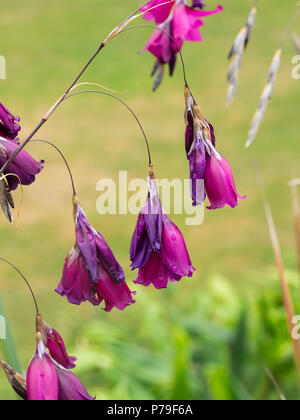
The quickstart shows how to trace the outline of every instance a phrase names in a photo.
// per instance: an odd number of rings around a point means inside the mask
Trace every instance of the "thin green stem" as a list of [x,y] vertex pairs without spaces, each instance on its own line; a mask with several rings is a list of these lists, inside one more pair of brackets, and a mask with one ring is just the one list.
[[43,140],[38,140],[34,139],[30,142],[39,142],[47,144],[51,146],[59,153],[63,160],[66,166],[69,173],[71,183],[73,192],[74,197],[75,196],[77,195],[76,192],[74,179],[69,165],[64,155],[60,149],[54,144],[49,141]]
[[28,287],[33,298],[37,314],[38,316],[40,313],[38,307],[36,298],[35,297],[34,293],[29,283],[25,277],[19,269],[13,264],[9,261],[2,257],[0,257],[0,260],[11,266],[23,279]]
[[65,99],[69,99],[70,98],[81,94],[90,93],[95,93],[107,96],[112,98],[116,100],[122,104],[128,109],[135,119],[139,126],[142,132],[146,145],[148,156],[149,166],[152,166],[152,161],[149,143],[144,129],[140,121],[135,113],[132,109],[128,104],[118,97],[110,93],[102,91],[96,90],[86,90],[84,91],[76,92],[68,95]]

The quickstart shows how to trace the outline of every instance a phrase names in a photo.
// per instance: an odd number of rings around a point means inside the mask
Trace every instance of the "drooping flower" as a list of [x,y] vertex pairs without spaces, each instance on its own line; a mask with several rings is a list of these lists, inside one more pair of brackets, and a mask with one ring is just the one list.
[[75,245],[66,259],[62,279],[56,291],[62,296],[66,296],[69,302],[73,304],[79,305],[83,302],[88,301],[96,306],[100,305],[103,300],[105,303],[104,311],[109,312],[115,307],[122,311],[129,305],[134,303],[133,296],[134,292],[131,292],[125,281],[125,276],[122,269],[102,235],[93,228],[89,223],[78,201],[77,197],[74,197],[74,203],[75,225],[76,241]]
[[41,315],[39,314],[36,321],[37,331],[41,334],[44,344],[48,349],[51,357],[60,365],[66,369],[72,369],[76,367],[74,363],[78,358],[68,355],[64,341],[60,334],[46,323],[43,320]]
[[13,115],[1,102],[0,104],[0,136],[10,140],[15,140],[21,128],[19,124],[17,123],[20,121],[20,117],[16,116]]
[[56,370],[58,381],[58,401],[91,401],[96,399],[92,397],[88,394],[86,389],[77,377],[71,372],[56,365]]
[[195,270],[192,265],[183,236],[177,226],[163,213],[159,197],[155,180],[151,175],[148,180],[149,190],[147,201],[139,216],[135,231],[131,241],[130,256],[132,264],[132,269],[139,269],[138,273],[138,277],[135,283],[147,286],[151,284],[158,289],[166,288],[169,282],[180,281],[184,276],[192,277]]
[[[35,176],[40,173],[43,168],[44,161],[38,162],[31,157],[29,153],[24,150],[22,150],[7,167],[4,174],[14,174],[18,177],[11,175],[7,176],[6,180],[7,180],[10,191],[14,190],[18,187],[20,179],[21,185],[28,185],[32,184],[35,180]],[[15,143],[1,137],[0,138],[0,167],[2,167],[19,146]]]
[[29,366],[26,378],[27,392],[28,400],[49,400],[53,401],[58,400],[58,380],[55,365],[48,354],[40,334],[38,333],[37,347],[36,352]]
[[36,352],[29,366],[26,379],[27,395],[28,400],[50,400],[54,401],[58,400],[62,401],[73,400],[95,400],[87,392],[84,386],[74,374],[67,369],[57,363],[50,351],[45,345],[44,339],[41,333],[37,331],[37,347]]
[[239,195],[236,188],[234,179],[230,165],[223,156],[217,157],[208,155],[207,160],[205,174],[205,186],[208,197],[211,204],[208,209],[224,208],[226,204],[233,208],[238,205],[238,199],[244,200],[246,198]]
[[227,161],[219,154],[215,148],[216,142],[214,130],[213,126],[204,118],[188,87],[185,87],[185,93],[186,105],[185,116],[186,128],[185,147],[190,166],[191,194],[193,205],[200,205],[204,202],[207,194],[211,204],[208,209],[224,208],[226,204],[232,207],[238,206],[238,198],[243,199],[247,197],[241,197],[237,192],[231,168]]
[[[6,168],[3,176],[10,175],[0,180],[0,204],[4,213],[9,221],[12,222],[11,208],[14,208],[14,203],[11,191],[15,190],[21,182],[22,185],[31,185],[35,180],[35,176],[43,169],[43,161],[39,162],[35,161],[26,151],[22,150]],[[0,167],[2,167],[18,148],[18,141],[17,136],[21,128],[19,124],[20,118],[13,115],[4,105],[0,103]]]
[[[30,185],[35,181],[35,177],[43,168],[44,161],[38,162],[33,159],[25,150],[22,150],[6,168],[4,172],[5,178],[0,179],[0,204],[4,213],[9,221],[12,223],[11,208],[14,208],[14,201],[11,192],[17,188],[20,182],[23,185]],[[0,137],[0,168],[4,165],[17,148],[18,146],[17,142]]]
[[[185,0],[176,0],[173,2],[165,4],[165,0],[154,0],[142,9],[143,12],[150,11],[144,14],[145,19],[150,20],[154,19],[159,28],[152,35],[145,48],[156,57],[157,61],[155,64],[152,75],[157,74],[154,84],[155,91],[162,81],[164,70],[164,65],[167,64],[170,66],[170,75],[173,74],[176,63],[176,58],[178,53],[182,48],[184,41],[199,42],[203,40],[198,28],[204,25],[203,18],[219,12],[223,10],[222,6],[218,6],[215,10],[208,11],[200,10],[196,10],[196,8],[203,8],[204,4],[198,1],[189,8]],[[161,5],[160,7],[155,7]]]

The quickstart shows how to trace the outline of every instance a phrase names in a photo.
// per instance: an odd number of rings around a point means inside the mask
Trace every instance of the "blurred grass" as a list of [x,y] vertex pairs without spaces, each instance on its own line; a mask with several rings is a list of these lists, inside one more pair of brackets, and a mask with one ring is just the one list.
[[[296,374],[292,368],[289,343],[284,323],[275,322],[277,316],[284,320],[276,275],[271,283],[266,280],[274,265],[264,212],[253,166],[253,157],[260,163],[282,243],[286,264],[294,279],[296,263],[290,195],[287,184],[291,177],[299,175],[299,152],[297,124],[299,120],[299,82],[291,78],[292,43],[287,40],[275,93],[257,138],[251,150],[246,152],[244,147],[250,122],[266,80],[269,65],[283,31],[295,8],[295,1],[270,0],[261,2],[253,37],[244,59],[237,98],[229,109],[225,109],[227,54],[231,43],[247,17],[252,1],[225,0],[223,13],[206,19],[202,31],[205,41],[201,44],[186,44],[184,54],[191,86],[204,114],[215,126],[219,151],[232,163],[240,193],[249,196],[239,207],[206,214],[204,225],[197,227],[184,227],[184,217],[177,216],[172,219],[182,227],[197,272],[192,280],[185,280],[160,293],[151,289],[138,289],[138,302],[123,313],[115,312],[108,314],[85,305],[79,308],[68,306],[64,300],[52,293],[59,281],[64,259],[74,241],[70,188],[66,170],[55,151],[36,143],[27,148],[35,157],[46,159],[46,167],[35,184],[26,190],[19,227],[8,226],[2,217],[0,243],[2,256],[10,258],[31,281],[46,320],[63,333],[76,351],[82,350],[79,364],[89,367],[81,370],[87,386],[95,389],[99,397],[132,398],[178,396],[178,380],[184,382],[186,395],[237,398],[237,386],[226,354],[229,344],[226,338],[214,337],[215,329],[231,333],[239,326],[242,307],[249,304],[250,297],[259,302],[252,311],[261,313],[254,319],[248,316],[249,328],[257,329],[256,322],[272,323],[271,333],[266,329],[258,339],[264,349],[253,351],[255,361],[241,361],[249,386],[265,376],[260,358],[276,352],[270,363],[293,397],[298,395]],[[107,0],[53,0],[49,3],[44,0],[2,0],[1,17],[1,54],[7,59],[7,81],[0,81],[1,101],[22,118],[22,137],[26,136],[44,113],[62,92],[108,32],[137,6],[136,0],[119,1],[117,5]],[[96,184],[101,177],[118,179],[118,170],[128,170],[129,177],[146,177],[146,156],[142,137],[135,123],[123,108],[109,98],[86,96],[68,101],[52,118],[38,136],[58,143],[70,161],[81,200],[93,224],[108,240],[126,271],[128,282],[135,279],[129,268],[128,249],[135,222],[135,216],[98,216],[94,207],[97,199]],[[181,70],[179,66],[173,79],[166,78],[159,92],[153,96],[149,75],[153,60],[149,54],[138,55],[150,34],[148,29],[139,29],[122,35],[106,49],[82,80],[96,82],[125,93],[121,96],[130,103],[140,118],[150,139],[157,176],[163,178],[187,178],[188,172],[183,146],[183,99]],[[8,267],[1,266],[1,293],[22,363],[25,368],[34,351],[34,308],[26,288]],[[109,362],[114,357],[131,363],[121,379],[127,383],[113,383],[114,370]],[[181,343],[188,331],[182,316],[186,311],[193,317],[198,341],[192,336],[191,348]],[[205,369],[189,361],[196,345],[210,357]],[[267,382],[262,379],[256,396],[275,397]],[[13,397],[6,383],[0,380],[0,394],[3,399]],[[120,338],[127,332],[128,348],[114,342],[113,332]],[[201,328],[209,331],[209,340],[201,338]],[[271,316],[264,319],[264,298]],[[153,356],[161,352],[162,343],[168,347],[158,359]],[[173,323],[179,323],[178,331],[168,332]],[[208,7],[214,8],[217,3],[207,0]],[[175,358],[179,366],[166,363]],[[146,386],[138,388],[144,376]],[[230,303],[223,305],[228,292]],[[137,372],[146,361],[145,371]],[[282,363],[282,357],[287,357],[287,365]],[[214,282],[215,277],[228,280]],[[258,344],[250,342],[250,349]],[[135,363],[140,354],[141,363]]]

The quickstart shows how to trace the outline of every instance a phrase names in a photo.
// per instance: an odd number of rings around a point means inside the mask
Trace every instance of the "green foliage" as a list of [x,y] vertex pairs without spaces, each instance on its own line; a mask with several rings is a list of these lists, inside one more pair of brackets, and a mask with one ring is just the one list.
[[[227,400],[279,399],[276,391],[265,372],[265,366],[270,368],[287,398],[298,399],[298,379],[293,358],[293,352],[290,339],[287,332],[286,323],[282,305],[280,289],[276,275],[269,275],[267,279],[268,288],[261,289],[259,294],[251,294],[247,306],[243,304],[244,298],[240,293],[233,290],[228,281],[219,278],[211,279],[203,294],[192,298],[190,304],[185,301],[180,308],[172,306],[170,301],[168,311],[161,310],[158,303],[154,303],[142,297],[144,320],[134,323],[123,323],[121,328],[112,322],[105,323],[100,315],[97,320],[82,327],[74,337],[74,351],[79,357],[77,372],[99,398],[146,399],[202,399]],[[295,298],[299,290],[292,282],[292,288]],[[214,307],[210,307],[206,302],[214,302]],[[151,323],[147,322],[148,316],[153,317]]]

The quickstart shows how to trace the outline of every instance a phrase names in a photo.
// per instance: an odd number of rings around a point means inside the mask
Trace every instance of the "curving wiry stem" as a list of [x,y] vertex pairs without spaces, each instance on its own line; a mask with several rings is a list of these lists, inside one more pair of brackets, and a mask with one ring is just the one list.
[[292,26],[296,19],[300,14],[300,7],[294,14],[290,20],[283,34],[281,39],[280,46],[282,47],[283,44],[287,38],[288,35]]
[[152,166],[152,161],[149,143],[144,129],[140,121],[135,113],[132,109],[128,104],[118,97],[110,93],[102,91],[96,90],[84,90],[86,91],[81,91],[69,94],[65,99],[65,100],[78,95],[88,93],[95,93],[107,96],[112,98],[116,100],[122,104],[128,109],[135,119],[139,126],[141,130],[146,144],[148,156],[149,164],[149,166]]
[[11,266],[22,278],[25,282],[30,291],[31,294],[33,298],[37,314],[38,316],[40,313],[38,307],[36,298],[34,293],[29,283],[25,277],[19,269],[13,264],[9,261],[2,257],[0,257],[0,260]]
[[45,140],[40,140],[34,139],[30,141],[33,142],[39,142],[47,144],[51,146],[59,153],[63,160],[67,168],[69,174],[73,192],[73,196],[77,196],[76,192],[74,178],[72,172],[68,163],[64,155],[60,149],[53,143],[49,141]]

